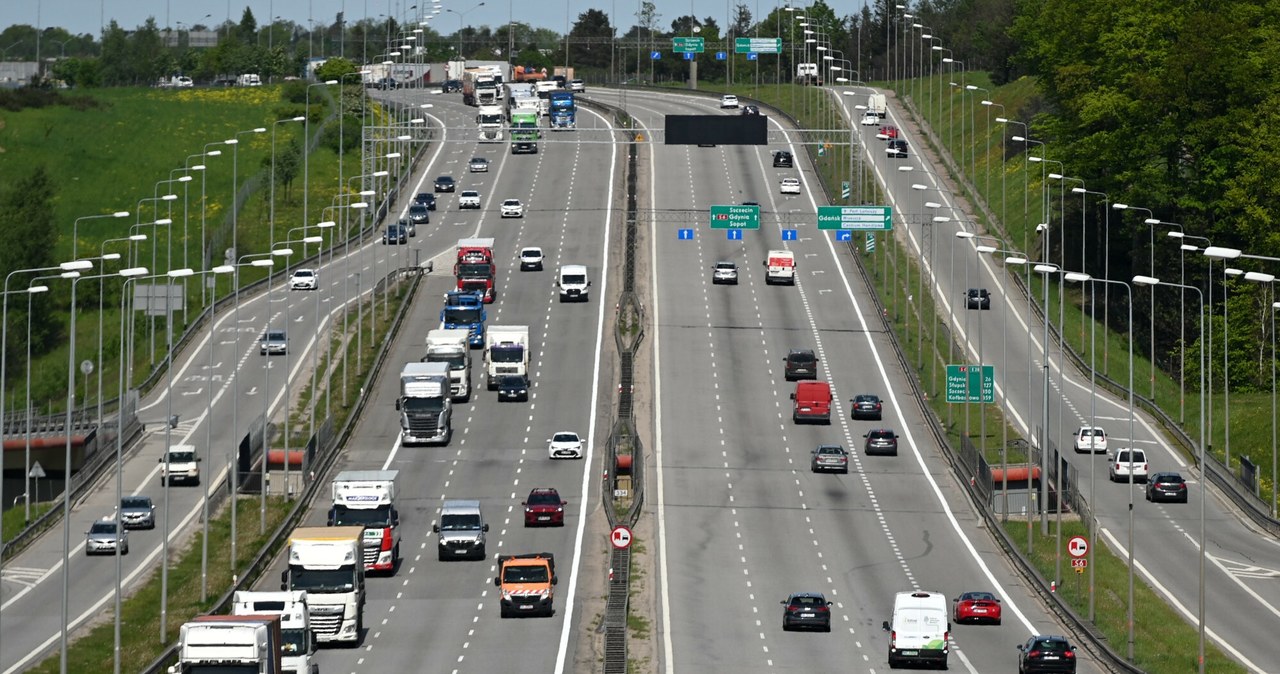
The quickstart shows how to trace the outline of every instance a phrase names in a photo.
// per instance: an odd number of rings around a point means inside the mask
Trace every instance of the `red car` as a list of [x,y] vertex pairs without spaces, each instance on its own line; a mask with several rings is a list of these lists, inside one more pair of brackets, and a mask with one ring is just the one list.
[[562,499],[555,488],[534,488],[522,504],[524,508],[524,521],[526,527],[535,526],[564,526],[564,507],[568,502]]
[[895,126],[889,125],[881,126],[877,134],[877,138],[884,140],[891,140],[899,137],[899,131]]
[[997,625],[1001,624],[1002,612],[1000,601],[991,592],[973,591],[964,593],[954,600],[953,618],[956,623],[971,622],[979,623],[988,622]]

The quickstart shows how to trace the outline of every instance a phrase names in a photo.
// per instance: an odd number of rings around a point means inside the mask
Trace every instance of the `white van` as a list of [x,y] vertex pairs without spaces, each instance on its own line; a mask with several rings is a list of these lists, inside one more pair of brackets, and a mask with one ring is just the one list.
[[881,627],[890,633],[888,660],[891,669],[907,663],[924,663],[946,670],[949,651],[949,634],[950,628],[947,599],[941,592],[917,591],[896,593],[892,621],[885,621]]
[[588,277],[587,267],[582,265],[563,265],[560,270],[557,281],[560,302],[575,301],[585,302],[589,300],[589,289],[591,282]]
[[764,263],[766,270],[766,284],[783,284],[794,285],[796,263],[794,253],[787,250],[769,250]]
[[199,463],[201,459],[198,455],[195,447],[191,445],[172,445],[163,456],[158,459],[161,466],[160,479],[161,485],[165,484],[167,478],[171,477],[171,481],[198,485],[200,481]]

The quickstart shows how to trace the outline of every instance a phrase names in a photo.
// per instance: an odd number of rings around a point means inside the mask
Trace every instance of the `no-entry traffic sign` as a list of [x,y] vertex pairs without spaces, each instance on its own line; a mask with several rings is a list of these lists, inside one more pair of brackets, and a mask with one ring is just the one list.
[[632,534],[629,528],[622,525],[617,525],[611,532],[610,539],[613,546],[618,549],[625,549],[629,547],[632,539]]
[[1068,553],[1075,558],[1081,558],[1085,557],[1089,549],[1089,544],[1086,538],[1079,536],[1074,536],[1069,539],[1067,547]]

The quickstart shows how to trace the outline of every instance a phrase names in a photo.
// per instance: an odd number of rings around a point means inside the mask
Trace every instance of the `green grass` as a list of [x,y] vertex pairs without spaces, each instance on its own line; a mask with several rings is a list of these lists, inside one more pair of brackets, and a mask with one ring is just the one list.
[[[1196,629],[1178,614],[1138,576],[1134,584],[1134,664],[1147,672],[1173,674],[1197,672],[1198,635]],[[1127,652],[1128,577],[1126,560],[1117,557],[1095,539],[1093,551],[1096,624],[1114,651],[1124,657]],[[1058,587],[1057,594],[1081,616],[1088,617],[1088,572],[1076,575],[1063,552],[1063,583]],[[1033,551],[1029,559],[1044,578],[1053,578],[1057,564],[1055,556],[1056,544],[1055,528],[1051,521],[1048,536],[1041,536],[1038,523],[1032,527]],[[1206,672],[1246,672],[1245,668],[1224,655],[1212,642],[1206,642]],[[1005,524],[1006,532],[1022,551],[1026,549],[1027,529],[1025,520],[1011,520]],[[1063,520],[1060,538],[1064,541],[1075,535],[1088,536],[1087,528],[1081,522]],[[1191,598],[1187,608],[1194,610],[1195,599]]]
[[[28,525],[25,509],[22,505],[18,505],[5,511],[0,519],[0,525],[7,536],[11,537],[24,529]],[[33,501],[30,508],[31,514],[30,522],[34,522],[42,515],[57,506],[61,505],[60,500],[57,504],[50,502],[37,502]]]
[[[121,616],[121,671],[139,672],[157,658],[166,647],[176,641],[179,626],[194,616],[207,612],[218,597],[231,585],[230,534],[230,510],[227,506],[216,518],[210,519],[207,600],[201,601],[201,534],[197,532],[187,547],[174,558],[169,570],[166,636],[161,639],[159,607],[161,592],[161,580],[158,567],[135,593],[123,602]],[[114,618],[110,601],[100,613],[100,622],[81,637],[74,640],[68,651],[68,672],[103,672],[112,670],[114,647]],[[242,497],[238,503],[238,523],[239,567],[243,569],[294,505],[276,497],[268,497],[266,535],[260,532],[260,500],[256,497]],[[54,674],[59,671],[59,656],[55,653],[30,670],[33,674]],[[104,557],[95,561],[114,566],[112,558]]]

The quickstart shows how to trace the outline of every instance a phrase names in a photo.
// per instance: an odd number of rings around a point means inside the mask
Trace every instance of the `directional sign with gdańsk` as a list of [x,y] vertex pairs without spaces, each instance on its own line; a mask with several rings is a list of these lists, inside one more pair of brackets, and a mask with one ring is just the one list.
[[614,548],[623,549],[628,548],[631,542],[632,536],[630,529],[622,525],[617,525],[611,532],[610,540]]
[[735,39],[735,53],[741,54],[750,53],[780,54],[782,51],[782,42],[781,38],[747,38],[739,37]]
[[818,230],[854,230],[887,231],[891,229],[891,206],[818,206]]
[[1074,536],[1069,539],[1067,546],[1067,550],[1070,556],[1076,558],[1084,558],[1088,551],[1089,545],[1087,539],[1081,536]]

